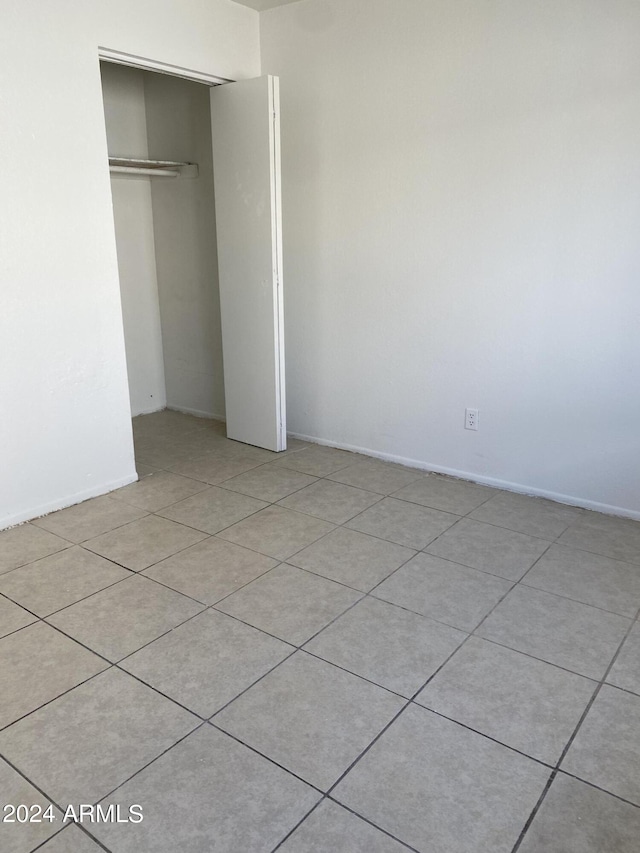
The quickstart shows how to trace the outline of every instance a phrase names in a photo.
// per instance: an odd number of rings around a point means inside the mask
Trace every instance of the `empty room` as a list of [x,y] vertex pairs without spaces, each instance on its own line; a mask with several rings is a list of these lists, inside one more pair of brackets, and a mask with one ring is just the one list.
[[638,853],[640,834],[640,247],[640,2],[627,0],[56,0],[3,2],[0,35],[0,276],[0,852],[63,853]]

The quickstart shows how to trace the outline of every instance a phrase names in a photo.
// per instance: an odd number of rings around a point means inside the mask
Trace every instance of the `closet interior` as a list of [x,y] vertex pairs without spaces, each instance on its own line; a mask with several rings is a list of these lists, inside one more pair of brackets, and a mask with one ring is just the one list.
[[194,81],[101,61],[101,70],[130,396],[132,416],[169,408],[218,419],[225,419],[222,350],[209,87]]

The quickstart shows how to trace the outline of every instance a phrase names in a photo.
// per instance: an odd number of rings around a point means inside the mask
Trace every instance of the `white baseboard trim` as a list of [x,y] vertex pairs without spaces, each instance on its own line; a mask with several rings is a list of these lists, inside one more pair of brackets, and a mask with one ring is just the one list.
[[138,476],[135,472],[129,476],[104,484],[94,486],[90,488],[56,500],[6,517],[0,520],[0,531],[30,520],[34,520],[57,510],[81,503],[91,498],[103,495],[134,482],[138,481]]
[[375,458],[430,472],[444,474],[460,479],[504,490],[527,495],[542,497],[556,502],[617,516],[640,520],[640,511],[602,503],[534,487],[468,472],[418,460],[381,452],[366,448],[327,440],[312,436],[291,432],[290,437],[317,444],[358,453]]
[[194,416],[208,419],[222,422],[226,422],[226,418],[222,415],[203,411],[187,407],[168,405],[166,409],[192,415]]
[[166,408],[166,403],[161,405],[154,405],[153,407],[140,411],[135,414],[132,413],[131,416],[133,418],[140,416],[154,413],[162,411]]

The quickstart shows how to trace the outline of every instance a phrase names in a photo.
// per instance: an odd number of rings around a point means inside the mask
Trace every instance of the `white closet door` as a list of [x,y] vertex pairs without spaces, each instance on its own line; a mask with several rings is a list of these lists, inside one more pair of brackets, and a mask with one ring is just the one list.
[[280,181],[279,95],[278,78],[267,76],[218,86],[211,90],[212,133],[222,330],[227,434],[232,439],[276,451],[286,450],[286,413],[285,404]]

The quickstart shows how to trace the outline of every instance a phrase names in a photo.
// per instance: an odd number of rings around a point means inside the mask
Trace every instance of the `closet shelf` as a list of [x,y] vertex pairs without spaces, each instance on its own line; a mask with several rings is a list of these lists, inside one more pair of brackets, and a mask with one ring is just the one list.
[[136,158],[123,158],[109,157],[109,167],[112,174],[120,174],[141,175],[153,177],[171,177],[194,178],[198,176],[198,165],[193,163],[163,160],[155,160]]

